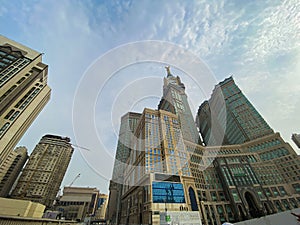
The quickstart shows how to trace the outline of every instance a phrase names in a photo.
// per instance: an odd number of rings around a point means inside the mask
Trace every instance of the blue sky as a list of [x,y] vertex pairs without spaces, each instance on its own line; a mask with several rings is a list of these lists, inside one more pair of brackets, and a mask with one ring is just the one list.
[[[293,132],[300,132],[299,106],[300,102],[300,1],[237,1],[231,0],[203,1],[81,1],[8,1],[0,0],[0,20],[1,34],[36,50],[44,53],[43,60],[49,67],[49,85],[52,89],[52,98],[34,123],[21,140],[20,145],[26,145],[30,153],[43,134],[52,133],[71,137],[73,142],[96,151],[101,155],[101,151],[109,152],[111,156],[106,159],[106,163],[97,166],[89,161],[88,153],[78,149],[75,152],[62,185],[69,185],[77,173],[81,173],[81,177],[73,185],[96,187],[106,193],[113,164],[113,156],[115,152],[120,115],[125,114],[127,109],[140,110],[144,107],[156,107],[162,92],[162,79],[165,74],[163,66],[165,62],[145,63],[127,66],[113,74],[103,89],[97,91],[97,100],[94,105],[96,129],[104,143],[104,148],[92,142],[87,147],[85,142],[76,141],[72,121],[74,98],[90,66],[111,50],[131,42],[154,40],[170,42],[190,51],[201,59],[214,75],[216,83],[231,75],[242,90],[274,130],[280,132],[285,140],[292,144],[290,137]],[[173,73],[182,77],[194,113],[206,96],[186,73],[175,66]],[[122,103],[122,98],[128,101],[125,107],[114,108],[110,102]],[[213,89],[213,83],[201,83],[202,88]],[[133,91],[148,86],[149,91]],[[107,112],[111,112],[111,120],[105,118]],[[89,98],[87,89],[85,99]],[[192,76],[198,76],[196,71]],[[99,70],[99,77],[103,75]],[[84,131],[84,118],[82,126]]]

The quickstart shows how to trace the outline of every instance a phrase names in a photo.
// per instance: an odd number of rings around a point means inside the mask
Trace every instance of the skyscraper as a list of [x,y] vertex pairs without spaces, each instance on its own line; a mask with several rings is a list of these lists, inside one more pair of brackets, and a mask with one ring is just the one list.
[[[274,132],[241,91],[235,83],[231,76],[217,85],[214,90],[210,99],[201,104],[196,117],[197,125],[201,134],[205,144],[212,147],[206,147],[207,157],[202,157],[200,165],[205,163],[208,159],[208,166],[203,172],[204,178],[199,184],[196,177],[196,185],[199,189],[198,197],[204,206],[205,212],[202,218],[209,224],[211,223],[218,224],[218,219],[223,223],[226,219],[233,222],[291,209],[299,206],[300,176],[299,170],[300,166],[300,161],[298,156],[288,143],[284,142],[279,133]],[[216,92],[221,90],[226,103],[216,111]],[[214,146],[216,144],[215,139],[220,136],[219,129],[223,129],[223,147]],[[226,205],[214,207],[209,206],[210,201],[217,202],[219,201],[230,202],[230,206]],[[202,156],[195,152],[193,153],[191,163],[196,156],[200,157]],[[197,170],[192,170],[193,175],[197,177]],[[219,218],[210,215],[215,215],[216,211],[219,212]],[[217,129],[212,130],[213,122]],[[227,112],[220,117],[222,111]],[[214,162],[209,166],[209,161]]]
[[2,168],[6,168],[4,170],[6,171],[4,175],[0,181],[0,196],[5,197],[7,197],[14,183],[17,179],[22,169],[28,158],[27,148],[23,147],[17,147],[15,150],[10,153],[8,157],[6,157],[5,161]]
[[[235,83],[232,77],[229,77],[217,85],[213,91],[212,97],[207,101],[204,102],[199,108],[197,115],[196,122],[204,141],[205,145],[216,145],[214,136],[218,136],[218,129],[214,129],[212,133],[212,118],[217,126],[221,128],[225,128],[225,131],[223,144],[239,144],[270,134],[274,133],[273,131],[263,118],[245,96]],[[219,97],[216,93],[221,91],[226,104],[220,109],[214,108]],[[209,138],[211,139],[209,144]]]
[[[195,192],[194,179],[191,174],[188,164],[188,153],[185,147],[180,129],[180,123],[177,115],[163,110],[156,110],[145,108],[134,133],[136,138],[133,142],[133,148],[127,160],[127,165],[124,171],[124,182],[121,199],[121,216],[119,224],[154,224],[159,222],[159,211],[163,211],[167,207],[168,211],[186,211],[191,204],[196,210],[197,206],[194,194]],[[156,210],[158,214],[152,215]],[[192,193],[190,197],[188,193]],[[188,214],[188,211],[183,213]]]
[[48,66],[42,63],[42,54],[0,35],[0,169],[0,178],[1,180],[6,172],[3,164],[22,136],[49,100],[50,98],[50,89],[47,84]]
[[[117,224],[155,224],[175,222],[180,223],[180,218],[196,223],[201,219],[203,225],[220,225],[226,221],[235,222],[296,208],[300,206],[300,162],[299,157],[288,143],[284,142],[279,133],[273,131],[237,87],[234,83],[232,77],[219,84],[213,92],[211,99],[201,105],[197,119],[204,142],[208,146],[204,146],[193,133],[196,128],[195,124],[189,123],[189,114],[183,114],[179,103],[187,102],[177,95],[183,94],[184,87],[179,78],[171,75],[168,68],[167,76],[164,80],[164,95],[157,110],[145,108],[134,129],[125,165],[120,172],[123,183],[120,195],[116,200],[120,202]],[[224,123],[228,126],[224,133],[226,145],[213,146],[216,139],[222,137],[222,132],[210,132],[213,123],[218,130],[224,128]],[[220,92],[222,86],[226,97],[224,103],[220,104]],[[225,108],[231,115],[226,118],[222,112]],[[215,124],[208,120],[218,118]],[[109,199],[109,206],[113,204],[114,199]],[[215,113],[212,109],[218,109]]]
[[45,135],[36,146],[31,155],[19,179],[16,187],[12,193],[12,197],[18,199],[29,200],[43,204],[48,208],[52,206],[70,161],[73,151],[69,138],[52,135]]
[[292,134],[292,139],[297,146],[299,149],[300,147],[300,134]]
[[176,77],[172,75],[169,66],[167,66],[167,77],[164,78],[163,95],[162,99],[158,105],[158,109],[166,110],[175,114],[178,116],[181,126],[182,133],[185,139],[195,143],[201,144],[200,136],[196,127],[187,98],[188,98],[185,92],[185,85],[181,81],[179,76]]
[[122,116],[121,121],[117,148],[112,177],[109,187],[109,199],[111,199],[108,204],[106,214],[106,219],[114,223],[119,222],[120,214],[121,202],[120,200],[123,187],[124,177],[124,171],[126,167],[126,163],[131,151],[132,147],[132,142],[134,135],[135,130],[141,115],[140,113],[129,112]]

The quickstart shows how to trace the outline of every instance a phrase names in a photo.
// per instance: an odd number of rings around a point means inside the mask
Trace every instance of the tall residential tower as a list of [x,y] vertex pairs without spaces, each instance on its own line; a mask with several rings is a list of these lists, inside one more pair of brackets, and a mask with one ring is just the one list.
[[28,200],[46,205],[47,209],[51,207],[56,196],[70,161],[73,151],[69,138],[52,135],[45,135],[36,146],[31,155],[19,179],[16,187],[12,193],[12,198]]

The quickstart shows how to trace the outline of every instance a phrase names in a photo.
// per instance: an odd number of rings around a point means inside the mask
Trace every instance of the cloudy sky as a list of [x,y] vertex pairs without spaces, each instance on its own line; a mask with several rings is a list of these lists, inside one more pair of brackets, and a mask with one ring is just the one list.
[[[162,93],[162,79],[165,74],[164,66],[171,63],[173,74],[180,75],[185,85],[194,115],[202,101],[209,97],[208,89],[212,91],[214,85],[232,75],[238,85],[274,130],[281,133],[284,139],[294,146],[290,140],[291,133],[300,132],[300,41],[300,1],[239,1],[235,0],[199,1],[88,1],[16,1],[0,0],[0,20],[1,34],[36,50],[44,53],[43,60],[49,67],[49,85],[52,89],[52,98],[48,104],[18,144],[27,146],[30,153],[43,134],[50,133],[71,137],[73,143],[88,148],[88,151],[77,147],[62,185],[69,185],[77,174],[82,175],[73,185],[97,187],[103,192],[107,192],[116,146],[120,116],[130,110],[139,111],[146,107],[155,108]],[[138,57],[130,61],[115,61],[117,55],[127,59],[133,56],[135,52],[134,43],[140,43],[145,41],[154,41],[177,46],[188,51],[198,58],[209,71],[207,81],[194,82],[201,76],[201,71],[189,73],[180,66],[167,60],[173,56],[164,47],[156,49],[156,54],[162,53],[163,57],[141,62]],[[92,111],[93,128],[87,125],[86,119],[88,111]],[[155,48],[138,49],[150,54]],[[105,65],[112,65],[113,70],[107,73]],[[89,107],[85,107],[85,103],[90,103]]]

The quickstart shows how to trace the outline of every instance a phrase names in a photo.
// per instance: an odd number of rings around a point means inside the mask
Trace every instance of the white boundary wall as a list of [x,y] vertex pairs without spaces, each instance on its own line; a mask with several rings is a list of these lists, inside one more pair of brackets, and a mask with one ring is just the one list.
[[236,223],[233,224],[236,225],[300,225],[300,222],[298,222],[296,217],[295,216],[291,214],[291,212],[295,213],[299,215],[300,213],[300,208],[296,208],[298,209],[295,209],[267,216],[259,218],[249,220]]

